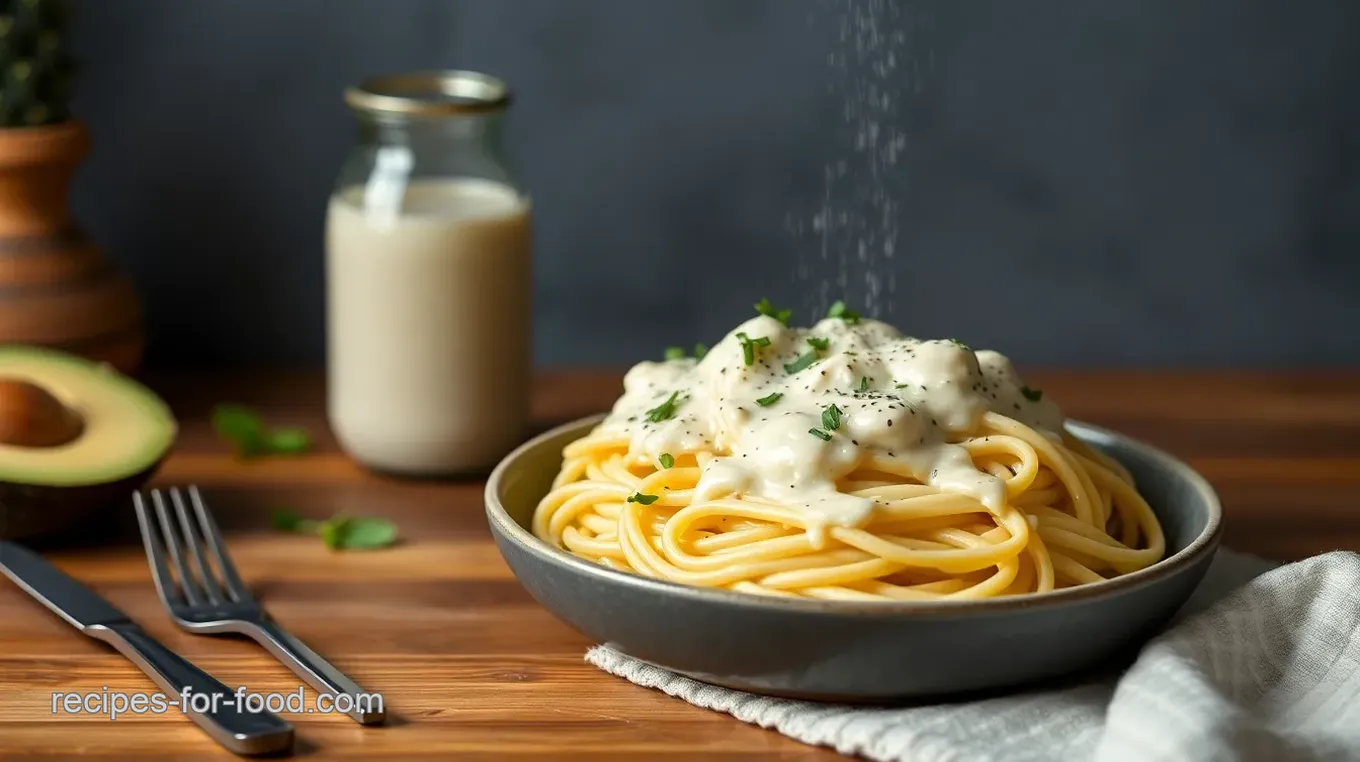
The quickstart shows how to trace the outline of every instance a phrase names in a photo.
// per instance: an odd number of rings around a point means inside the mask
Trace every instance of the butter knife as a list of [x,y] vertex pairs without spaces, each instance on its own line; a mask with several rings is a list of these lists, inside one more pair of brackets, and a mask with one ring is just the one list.
[[236,754],[249,755],[275,753],[292,748],[294,736],[291,724],[268,712],[252,712],[236,706],[235,692],[152,638],[128,617],[101,597],[53,566],[37,554],[12,542],[0,541],[0,570],[21,588],[84,634],[111,645],[142,670],[173,700],[195,693],[220,696],[203,712],[189,702],[179,708],[220,745]]

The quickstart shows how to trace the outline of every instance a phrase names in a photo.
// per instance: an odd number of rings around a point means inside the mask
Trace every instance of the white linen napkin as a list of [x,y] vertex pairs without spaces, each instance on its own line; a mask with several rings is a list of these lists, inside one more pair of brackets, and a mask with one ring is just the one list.
[[896,708],[864,708],[771,698],[707,685],[643,663],[600,645],[591,649],[585,659],[601,669],[639,684],[803,741],[881,762],[1009,762],[1025,760],[1095,760],[1099,762],[1210,762],[1232,760],[1269,762],[1360,760],[1360,553],[1334,552],[1284,566],[1224,550],[1219,552],[1199,590],[1166,630],[1147,644],[1127,672],[1070,687],[1011,695],[966,703]]

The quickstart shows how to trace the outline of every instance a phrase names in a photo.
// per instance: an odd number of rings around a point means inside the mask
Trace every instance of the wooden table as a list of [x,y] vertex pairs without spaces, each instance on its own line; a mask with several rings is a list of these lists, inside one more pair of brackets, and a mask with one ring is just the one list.
[[[667,760],[838,759],[832,752],[811,748],[598,672],[581,660],[589,642],[540,609],[509,575],[484,526],[480,483],[402,483],[369,475],[346,460],[326,431],[319,373],[167,377],[153,382],[170,399],[183,425],[180,443],[157,477],[161,484],[197,483],[206,489],[244,575],[278,619],[366,687],[384,695],[392,722],[385,728],[361,729],[342,716],[284,715],[297,723],[299,755],[313,758]],[[1063,404],[1070,416],[1114,427],[1185,457],[1216,485],[1226,505],[1228,546],[1290,560],[1334,548],[1360,549],[1360,372],[1329,372],[1271,375],[1231,373],[1032,373],[1034,380]],[[232,758],[177,714],[108,719],[52,713],[52,692],[154,691],[154,685],[118,655],[79,634],[6,582],[0,585],[0,760],[18,760],[56,754],[144,760]],[[296,692],[300,681],[248,641],[182,635],[168,620],[157,601],[127,506],[118,506],[114,526],[97,538],[43,548],[60,567],[100,591],[160,639],[227,683],[262,692]],[[320,441],[316,453],[302,457],[239,463],[208,429],[207,414],[213,404],[231,401],[257,406],[271,423],[308,425]],[[269,510],[283,506],[319,518],[338,510],[395,518],[408,542],[390,551],[331,553],[315,538],[274,534],[266,529]],[[613,372],[561,372],[542,375],[533,404],[539,428],[604,409],[618,392],[620,375]]]

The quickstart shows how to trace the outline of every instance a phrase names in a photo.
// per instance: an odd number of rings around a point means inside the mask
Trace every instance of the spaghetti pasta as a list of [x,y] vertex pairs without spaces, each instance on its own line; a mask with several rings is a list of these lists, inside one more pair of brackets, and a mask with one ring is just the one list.
[[672,582],[773,596],[847,600],[975,599],[1049,591],[1123,575],[1161,560],[1166,547],[1159,522],[1124,467],[1064,431],[1057,406],[1020,382],[1006,358],[949,341],[917,341],[880,322],[849,318],[843,312],[807,330],[790,328],[769,314],[740,325],[704,357],[640,363],[625,378],[625,393],[603,424],[565,448],[562,469],[535,512],[532,529],[540,539],[605,566]]

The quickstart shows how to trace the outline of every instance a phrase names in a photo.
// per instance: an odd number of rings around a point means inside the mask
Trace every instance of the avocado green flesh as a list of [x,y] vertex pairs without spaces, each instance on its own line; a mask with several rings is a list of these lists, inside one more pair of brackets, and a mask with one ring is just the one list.
[[0,378],[16,378],[40,386],[81,416],[85,426],[79,437],[68,443],[53,447],[21,447],[0,443],[0,482],[41,487],[77,487],[118,482],[151,470],[164,456],[174,442],[177,425],[166,403],[143,385],[104,366],[62,352],[30,347],[0,346]]

